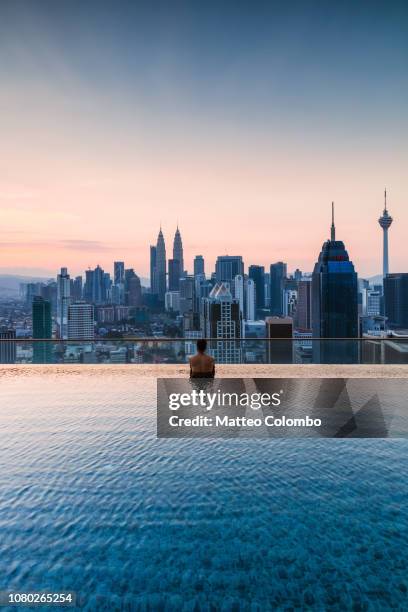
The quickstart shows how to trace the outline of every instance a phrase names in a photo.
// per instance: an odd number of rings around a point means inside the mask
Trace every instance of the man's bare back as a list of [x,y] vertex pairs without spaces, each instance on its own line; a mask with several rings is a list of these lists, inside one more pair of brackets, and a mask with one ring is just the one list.
[[198,352],[197,354],[190,358],[190,377],[213,377],[215,373],[215,363],[214,359],[210,356],[202,352]]

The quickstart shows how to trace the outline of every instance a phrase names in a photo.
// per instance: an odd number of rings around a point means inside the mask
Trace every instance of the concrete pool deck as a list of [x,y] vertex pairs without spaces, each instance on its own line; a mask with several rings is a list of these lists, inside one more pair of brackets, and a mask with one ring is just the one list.
[[[408,365],[343,365],[337,364],[333,365],[265,364],[233,364],[229,365],[216,365],[216,377],[243,378],[316,378],[320,377],[329,378],[408,378]],[[5,377],[37,377],[45,374],[59,376],[73,376],[87,372],[93,376],[119,375],[119,376],[133,372],[136,377],[145,377],[149,378],[166,377],[188,378],[189,369],[187,364],[128,364],[124,365],[104,364],[52,364],[48,365],[38,364],[11,364],[9,365],[0,365],[0,378]]]

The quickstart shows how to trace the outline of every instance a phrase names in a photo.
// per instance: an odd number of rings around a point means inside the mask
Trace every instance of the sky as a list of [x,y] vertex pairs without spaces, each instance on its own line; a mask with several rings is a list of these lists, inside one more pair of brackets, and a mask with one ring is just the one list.
[[205,256],[207,274],[212,272],[217,254],[243,255],[245,265],[286,261],[290,270],[310,271],[330,230],[331,200],[335,202],[337,236],[344,241],[360,277],[382,272],[382,234],[377,222],[383,208],[383,191],[387,186],[389,211],[395,220],[390,230],[390,271],[408,271],[408,178],[408,4],[404,2],[212,2],[167,2],[0,0],[0,272],[52,275],[63,265],[74,275],[98,264],[111,272],[114,260],[122,260],[144,278],[149,275],[149,245],[155,243],[161,223],[169,258],[177,222],[183,238],[185,264],[190,272],[195,254]]

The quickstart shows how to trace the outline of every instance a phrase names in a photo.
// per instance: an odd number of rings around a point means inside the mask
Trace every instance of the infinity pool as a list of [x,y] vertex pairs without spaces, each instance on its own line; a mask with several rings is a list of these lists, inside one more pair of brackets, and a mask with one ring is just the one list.
[[305,609],[312,610],[407,610],[408,461],[406,440],[176,440],[156,439],[155,409],[156,379],[138,378],[136,369],[112,371],[95,375],[87,372],[57,374],[51,368],[48,372],[23,376],[0,372],[0,589],[66,591],[78,592],[78,606],[87,610],[252,611]]

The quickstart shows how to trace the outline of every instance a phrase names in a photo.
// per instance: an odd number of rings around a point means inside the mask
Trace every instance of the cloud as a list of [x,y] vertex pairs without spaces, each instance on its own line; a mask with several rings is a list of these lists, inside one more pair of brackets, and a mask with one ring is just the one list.
[[127,251],[132,250],[132,247],[121,244],[115,245],[94,240],[70,239],[61,239],[49,241],[45,240],[33,241],[17,241],[0,242],[0,250],[29,250],[48,249],[69,250],[89,252],[112,252],[116,251],[120,248],[121,251]]

